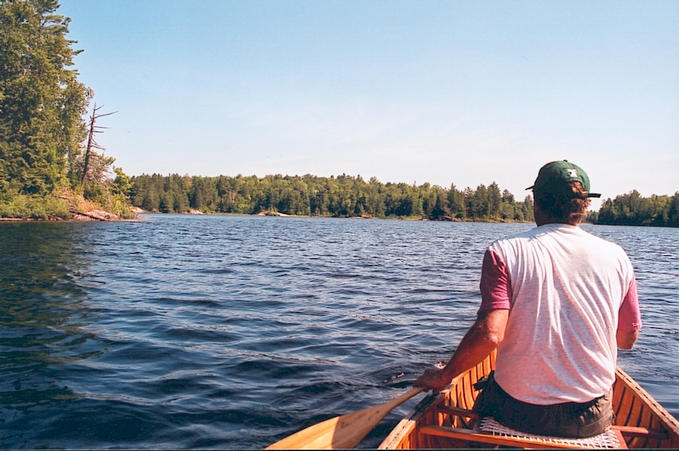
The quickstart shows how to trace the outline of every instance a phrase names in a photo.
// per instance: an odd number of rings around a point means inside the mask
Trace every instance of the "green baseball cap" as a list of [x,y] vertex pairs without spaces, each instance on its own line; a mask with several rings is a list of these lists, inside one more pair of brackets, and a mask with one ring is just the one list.
[[584,189],[588,193],[587,197],[597,198],[602,195],[598,193],[590,193],[590,183],[589,178],[585,171],[577,165],[566,160],[560,160],[551,162],[544,165],[539,171],[538,176],[533,185],[527,188],[540,191],[567,194],[571,193],[569,186],[569,182],[580,182]]

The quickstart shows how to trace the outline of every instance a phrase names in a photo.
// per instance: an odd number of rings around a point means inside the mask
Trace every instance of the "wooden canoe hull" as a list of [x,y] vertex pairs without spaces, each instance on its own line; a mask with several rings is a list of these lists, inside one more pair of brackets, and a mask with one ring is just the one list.
[[[454,380],[449,389],[437,395],[431,395],[423,399],[410,414],[407,418],[402,419],[385,440],[380,444],[379,449],[465,448],[478,444],[471,435],[468,439],[452,438],[433,434],[428,430],[440,427],[469,429],[471,420],[459,415],[449,413],[461,409],[470,410],[478,393],[472,386],[479,380],[488,375],[495,366],[495,350],[479,364],[463,373]],[[629,376],[618,367],[613,390],[613,403],[616,416],[616,429],[620,430],[628,448],[679,448],[679,422]],[[518,447],[538,447],[526,442],[514,444]]]

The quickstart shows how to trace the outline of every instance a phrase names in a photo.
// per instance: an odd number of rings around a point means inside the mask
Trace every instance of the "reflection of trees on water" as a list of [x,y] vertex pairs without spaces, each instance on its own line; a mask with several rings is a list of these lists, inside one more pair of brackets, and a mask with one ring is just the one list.
[[17,224],[0,224],[0,344],[0,406],[5,407],[45,402],[74,397],[73,392],[59,379],[65,365],[89,357],[87,342],[94,337],[83,328],[88,324],[88,315],[92,314],[87,305],[87,291],[80,282],[87,268],[86,253],[82,247],[88,242],[86,224],[21,223]]

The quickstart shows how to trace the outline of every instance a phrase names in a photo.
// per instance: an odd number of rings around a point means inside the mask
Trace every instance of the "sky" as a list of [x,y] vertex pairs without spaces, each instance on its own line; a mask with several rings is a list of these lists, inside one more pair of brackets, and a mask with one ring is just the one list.
[[96,138],[127,174],[252,175],[358,175],[386,182],[426,183],[462,189],[495,182],[522,200],[542,164],[563,158],[582,166],[590,176],[593,190],[608,198],[636,189],[644,196],[679,192],[679,1],[512,1],[226,0],[61,0],[58,13],[72,18],[69,36],[83,52],[74,61],[81,82],[94,89],[96,104],[116,113],[99,121],[110,128]]

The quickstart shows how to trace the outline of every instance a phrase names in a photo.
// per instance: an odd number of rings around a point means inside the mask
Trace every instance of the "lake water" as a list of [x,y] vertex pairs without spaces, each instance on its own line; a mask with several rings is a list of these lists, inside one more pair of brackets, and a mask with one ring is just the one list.
[[[0,448],[259,448],[318,421],[391,400],[406,389],[399,382],[415,378],[427,366],[448,357],[473,319],[479,303],[478,283],[483,251],[491,241],[532,227],[528,224],[495,224],[267,217],[150,215],[144,221],[113,223],[0,223]],[[628,251],[637,272],[645,326],[635,350],[620,354],[619,364],[672,413],[679,417],[679,300],[679,229],[585,226],[587,230],[621,244]],[[417,399],[395,410],[360,446],[373,448]]]

